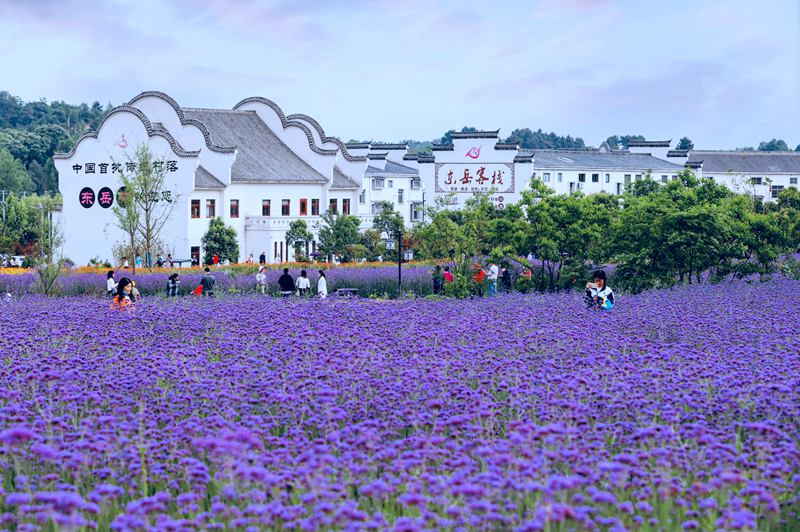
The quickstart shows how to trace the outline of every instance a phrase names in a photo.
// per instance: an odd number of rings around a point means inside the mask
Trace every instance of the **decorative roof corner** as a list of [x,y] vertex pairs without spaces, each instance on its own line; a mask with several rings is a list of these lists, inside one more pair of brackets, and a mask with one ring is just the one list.
[[160,128],[154,128],[145,114],[138,108],[128,105],[123,105],[110,110],[103,118],[95,130],[88,130],[79,137],[70,151],[66,153],[57,153],[53,155],[52,159],[68,159],[74,155],[80,143],[87,138],[92,138],[97,139],[99,132],[107,120],[112,116],[116,114],[125,112],[135,115],[142,122],[149,137],[159,136],[166,140],[176,155],[183,157],[199,157],[200,150],[193,151],[185,150],[166,129]]
[[494,131],[484,130],[472,132],[454,132],[450,134],[452,139],[463,139],[494,138],[498,138],[500,129]]

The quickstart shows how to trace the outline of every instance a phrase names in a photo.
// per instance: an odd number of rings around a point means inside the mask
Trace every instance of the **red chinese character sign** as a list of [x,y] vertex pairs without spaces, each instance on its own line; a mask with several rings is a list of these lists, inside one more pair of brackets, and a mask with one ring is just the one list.
[[481,193],[503,193],[507,194],[515,192],[515,175],[513,163],[435,163],[435,193],[464,193],[468,194]]
[[114,201],[114,194],[112,190],[108,187],[104,187],[99,190],[97,198],[97,202],[104,208],[108,208],[112,206]]
[[79,201],[82,207],[86,208],[90,208],[94,205],[95,201],[95,194],[92,188],[88,187],[84,187],[79,194]]

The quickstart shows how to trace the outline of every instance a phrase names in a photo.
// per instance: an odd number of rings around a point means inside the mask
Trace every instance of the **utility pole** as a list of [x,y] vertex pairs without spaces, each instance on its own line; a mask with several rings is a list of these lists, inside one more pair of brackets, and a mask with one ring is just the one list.
[[402,252],[402,229],[398,229],[397,234],[398,238],[398,242],[397,246],[398,250],[398,296],[402,295],[402,263],[403,257]]
[[7,198],[7,191],[5,190],[0,190],[0,205],[2,205],[2,218],[5,232],[6,212],[6,207],[8,202],[6,198]]

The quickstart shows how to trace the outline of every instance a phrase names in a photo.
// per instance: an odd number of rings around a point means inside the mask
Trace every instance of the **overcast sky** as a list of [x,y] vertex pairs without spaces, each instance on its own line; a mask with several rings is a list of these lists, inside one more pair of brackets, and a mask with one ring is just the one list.
[[246,96],[261,95],[274,101],[287,113],[305,113],[317,119],[331,136],[374,140],[433,139],[448,129],[469,125],[509,133],[515,128],[528,127],[581,137],[594,146],[611,134],[639,133],[652,140],[690,136],[698,148],[731,148],[779,137],[793,147],[800,143],[800,0],[617,1],[611,0],[452,1],[424,0],[305,1],[139,0],[0,0],[0,88],[23,98],[121,104],[142,90],[162,90],[184,106],[229,108]]

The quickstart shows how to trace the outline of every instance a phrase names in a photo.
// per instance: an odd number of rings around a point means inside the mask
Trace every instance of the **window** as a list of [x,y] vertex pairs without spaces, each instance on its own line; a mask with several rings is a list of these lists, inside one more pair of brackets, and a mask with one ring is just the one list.
[[230,202],[230,218],[239,218],[239,200],[237,199],[231,199]]
[[638,181],[640,181],[642,179],[642,175],[640,174],[636,174],[635,176],[635,180]]
[[270,213],[271,209],[271,200],[267,199],[263,199],[262,202],[262,216],[263,216],[267,217],[271,215]]
[[762,183],[762,177],[752,177],[751,180],[750,179],[752,185],[761,185]]
[[624,177],[624,184],[626,185],[630,184],[631,180],[631,174],[625,174]]
[[206,218],[214,218],[215,216],[215,200],[213,199],[207,199],[206,202]]
[[594,183],[598,183],[599,181],[599,174],[595,174],[597,173],[593,174],[592,175],[592,182]]
[[663,183],[667,183],[668,181],[668,175],[662,175],[661,178],[661,182]]
[[543,173],[543,182],[550,182],[550,173]]
[[563,174],[562,173],[558,173],[557,176],[557,182],[561,183],[563,178]]
[[413,190],[417,190],[421,188],[421,179],[419,178],[413,178],[411,181],[411,189]]
[[328,211],[330,212],[337,213],[338,211],[338,200],[336,199],[331,199],[330,198]]
[[771,188],[771,197],[774,199],[778,198],[779,194],[784,190],[784,186],[780,185],[773,185]]
[[672,174],[671,179],[674,181],[678,179],[678,176],[677,175],[673,175]]
[[570,182],[569,185],[569,190],[571,194],[575,189],[575,182]]
[[398,204],[403,204],[404,200],[404,190],[402,189],[398,189]]
[[412,221],[420,221],[422,218],[422,207],[420,204],[416,203],[412,203],[411,208],[411,217]]
[[359,203],[362,204],[366,203],[366,189],[362,190],[359,196]]
[[798,178],[796,177],[790,177],[789,181],[791,185],[797,185],[798,183]]
[[584,187],[584,183],[580,182],[577,183],[577,188],[578,190],[582,190]]
[[605,183],[610,183],[610,175],[611,174],[607,173],[605,175]]
[[578,176],[578,180],[581,184],[582,183],[586,181],[586,174],[584,173],[579,173]]
[[307,208],[308,200],[305,198],[301,198],[299,201],[299,205],[300,215],[302,216],[306,216],[307,214]]
[[382,206],[381,202],[372,202],[371,211],[373,215],[378,214],[382,211]]
[[191,200],[191,218],[200,218],[200,200],[198,199],[196,200]]
[[617,195],[621,195],[622,193],[622,188],[623,184],[618,182],[616,184],[616,193]]
[[311,202],[311,215],[314,216],[319,216],[319,199],[312,199]]
[[348,215],[350,214],[350,199],[343,199],[342,202],[342,213]]
[[290,200],[288,199],[283,199],[281,203],[281,212],[282,216],[289,216],[290,214]]
[[393,188],[393,180],[388,180],[388,188]]
[[372,180],[372,188],[376,190],[380,190],[384,188],[384,179],[382,178],[376,178]]

